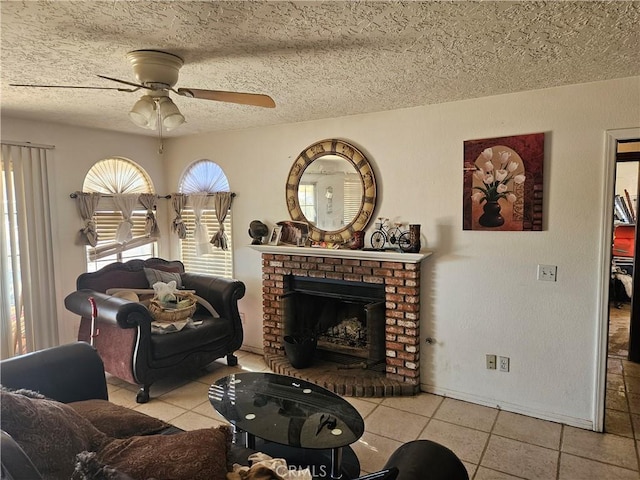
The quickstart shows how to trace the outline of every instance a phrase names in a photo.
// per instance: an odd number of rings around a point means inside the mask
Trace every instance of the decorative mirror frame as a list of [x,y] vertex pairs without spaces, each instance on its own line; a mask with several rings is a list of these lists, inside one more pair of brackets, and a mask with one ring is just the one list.
[[[287,206],[292,220],[305,222],[309,224],[310,232],[310,239],[317,242],[343,243],[350,240],[354,232],[364,230],[373,215],[376,202],[376,185],[374,172],[367,158],[354,146],[344,141],[337,139],[325,139],[311,145],[301,152],[295,161],[289,173],[286,185],[286,196]],[[339,230],[327,231],[320,229],[308,222],[301,209],[298,196],[298,189],[302,175],[307,167],[315,160],[327,154],[339,156],[352,164],[360,176],[363,194],[360,209],[353,221]]]

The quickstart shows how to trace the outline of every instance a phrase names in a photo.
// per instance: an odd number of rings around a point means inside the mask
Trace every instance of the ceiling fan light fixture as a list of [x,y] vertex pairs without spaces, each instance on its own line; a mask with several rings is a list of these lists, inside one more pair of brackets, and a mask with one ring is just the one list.
[[[155,104],[153,98],[148,95],[144,95],[133,106],[129,113],[130,118],[134,124],[144,128],[155,128]],[[154,123],[154,127],[149,126]]]
[[161,117],[163,126],[168,130],[170,130],[178,127],[185,122],[185,118],[181,113],[178,108],[174,103],[169,97],[164,97],[159,101],[160,117]]
[[144,127],[150,130],[156,130],[158,126],[157,106],[154,105],[154,110],[148,122]]

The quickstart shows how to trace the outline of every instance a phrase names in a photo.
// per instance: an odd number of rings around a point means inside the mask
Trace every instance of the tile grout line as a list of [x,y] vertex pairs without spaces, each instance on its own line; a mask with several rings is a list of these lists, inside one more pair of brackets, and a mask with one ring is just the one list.
[[428,418],[427,422],[420,432],[418,434],[416,439],[420,439],[438,411],[444,402],[444,397],[439,403],[430,416],[426,417]]
[[558,447],[557,463],[556,470],[556,480],[560,480],[560,473],[561,463],[562,451],[564,440],[565,430],[565,426],[564,424],[560,424],[561,428],[560,441]]
[[621,361],[623,377],[623,381],[625,392],[625,399],[627,404],[629,420],[631,427],[632,438],[634,442],[634,449],[636,456],[637,467],[636,471],[640,471],[640,453],[638,450],[638,445],[635,432],[635,427],[631,410],[631,406],[629,398],[629,393],[627,386],[627,377],[625,374],[625,362]]
[[497,413],[492,424],[490,429],[488,433],[487,439],[484,445],[481,453],[479,458],[475,473],[473,474],[474,480],[479,470],[483,460],[489,444],[493,435],[493,432],[497,423],[499,417],[502,411],[499,407],[496,407]]

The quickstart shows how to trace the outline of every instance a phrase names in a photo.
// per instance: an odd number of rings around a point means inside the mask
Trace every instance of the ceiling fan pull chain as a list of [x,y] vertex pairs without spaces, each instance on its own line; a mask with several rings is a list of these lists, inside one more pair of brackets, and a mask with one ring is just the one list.
[[157,124],[159,140],[159,146],[158,153],[163,155],[163,144],[162,125],[163,121],[160,109],[160,97],[154,97],[155,108],[157,117]]

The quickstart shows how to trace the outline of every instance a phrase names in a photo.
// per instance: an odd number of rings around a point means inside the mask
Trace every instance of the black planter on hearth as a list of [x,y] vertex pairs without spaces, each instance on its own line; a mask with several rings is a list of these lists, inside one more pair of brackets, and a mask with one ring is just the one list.
[[309,367],[313,362],[317,345],[317,337],[315,336],[286,335],[284,338],[284,348],[287,357],[292,366],[297,369],[301,369]]

